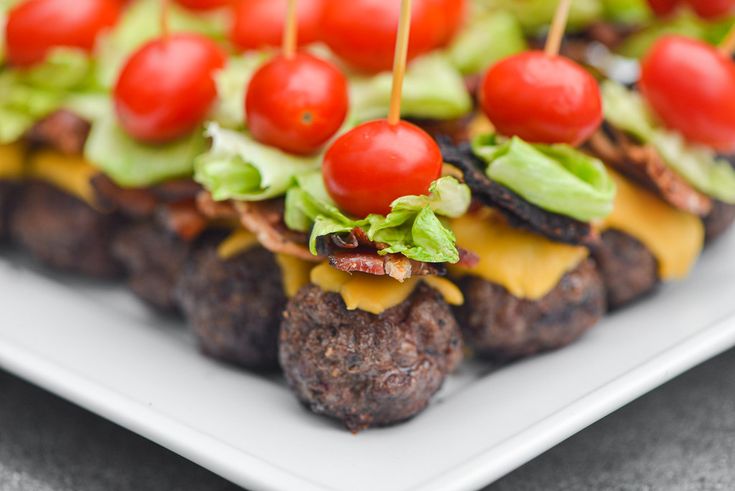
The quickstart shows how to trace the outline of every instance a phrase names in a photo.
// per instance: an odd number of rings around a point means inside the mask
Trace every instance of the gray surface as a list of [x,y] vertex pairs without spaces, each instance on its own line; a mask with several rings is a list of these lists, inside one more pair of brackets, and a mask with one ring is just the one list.
[[[735,489],[735,349],[699,367],[601,421],[491,486],[486,491],[514,490],[702,490]],[[93,490],[148,491],[189,490],[226,491],[239,489],[189,462],[121,428],[0,371],[0,491],[84,491]]]

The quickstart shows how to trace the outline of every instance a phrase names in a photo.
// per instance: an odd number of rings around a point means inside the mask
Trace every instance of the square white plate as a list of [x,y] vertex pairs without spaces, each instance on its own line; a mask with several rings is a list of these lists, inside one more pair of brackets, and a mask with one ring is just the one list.
[[355,436],[330,421],[311,415],[298,404],[278,377],[264,378],[217,364],[198,355],[192,340],[178,321],[159,318],[137,303],[122,287],[86,283],[45,275],[24,263],[0,258],[0,365],[72,401],[149,438],[247,488],[281,490],[474,490],[496,479],[612,411],[685,370],[735,345],[735,233],[709,249],[690,280],[669,286],[650,299],[609,318],[580,341],[565,350],[524,361],[491,373],[480,364],[466,364],[424,414],[405,424],[386,429],[368,431]]

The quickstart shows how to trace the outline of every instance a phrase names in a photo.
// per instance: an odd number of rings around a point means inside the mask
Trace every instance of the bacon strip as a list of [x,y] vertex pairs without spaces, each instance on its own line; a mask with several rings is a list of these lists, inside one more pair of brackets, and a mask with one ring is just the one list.
[[639,145],[621,131],[606,123],[604,128],[593,135],[588,144],[590,151],[617,170],[657,194],[667,202],[676,208],[700,216],[706,216],[712,209],[713,204],[710,198],[695,189],[664,162],[654,147],[650,145]]
[[160,218],[167,229],[172,231],[178,235],[182,240],[189,242],[197,238],[203,233],[207,226],[207,219],[198,211],[195,200],[189,200],[176,203],[166,204],[159,209],[160,213]]
[[286,254],[306,261],[315,262],[320,262],[323,258],[312,255],[307,246],[291,239],[281,225],[282,214],[278,217],[275,213],[271,203],[260,203],[234,202],[234,207],[238,214],[242,225],[256,236],[261,245],[273,253]]
[[373,251],[351,251],[339,250],[329,255],[329,264],[339,270],[350,273],[358,272],[381,276],[389,276],[401,282],[412,277],[417,276],[444,275],[446,271],[445,267],[441,265],[414,261],[399,254],[380,255]]
[[69,110],[61,109],[50,114],[39,121],[26,133],[26,138],[31,147],[42,147],[49,148],[67,155],[78,155],[82,153],[91,127],[90,123]]
[[445,162],[452,164],[462,170],[466,184],[471,188],[475,197],[485,204],[497,209],[505,215],[511,225],[527,229],[545,236],[555,241],[576,245],[589,245],[597,242],[600,238],[590,225],[566,216],[550,212],[530,203],[511,190],[489,179],[481,169],[484,165],[473,153],[469,144],[455,146],[445,140],[439,140]]

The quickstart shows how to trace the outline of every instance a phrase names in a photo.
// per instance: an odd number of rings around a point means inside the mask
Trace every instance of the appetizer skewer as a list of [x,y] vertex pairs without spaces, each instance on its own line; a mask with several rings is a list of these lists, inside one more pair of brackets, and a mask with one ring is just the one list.
[[439,149],[426,132],[400,120],[401,85],[406,64],[410,28],[411,0],[403,0],[395,52],[394,82],[389,119],[363,123],[339,137],[326,152],[323,171],[289,192],[287,214],[291,228],[311,231],[312,251],[321,253],[329,260],[312,270],[310,284],[299,291],[286,308],[280,334],[280,361],[288,383],[301,401],[317,413],[340,420],[353,431],[400,422],[421,412],[463,356],[459,328],[440,290],[455,304],[461,300],[456,287],[435,275],[443,270],[443,262],[458,262],[460,258],[451,233],[437,216],[461,216],[469,203],[469,190],[452,178],[439,179],[443,165]]
[[459,167],[482,207],[455,221],[454,225],[459,245],[479,253],[480,261],[476,269],[454,269],[467,302],[456,310],[468,343],[482,357],[505,360],[561,347],[575,340],[600,320],[606,310],[605,293],[602,281],[586,247],[596,240],[590,221],[602,218],[610,212],[615,189],[601,162],[586,156],[571,146],[581,143],[596,129],[602,118],[599,89],[594,79],[576,63],[557,55],[570,3],[564,0],[560,4],[545,52],[532,51],[507,58],[489,69],[481,85],[480,100],[485,113],[502,137],[492,134],[480,135],[472,144],[455,149],[445,145],[444,160]]

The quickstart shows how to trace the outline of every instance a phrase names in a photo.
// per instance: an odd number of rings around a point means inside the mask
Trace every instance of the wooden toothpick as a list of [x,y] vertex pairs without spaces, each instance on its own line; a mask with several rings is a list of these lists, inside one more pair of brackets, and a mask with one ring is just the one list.
[[169,10],[170,12],[170,0],[161,0],[160,25],[161,36],[165,39],[169,37],[170,33]]
[[412,4],[411,0],[402,0],[394,62],[393,75],[393,82],[388,120],[391,125],[395,125],[400,122],[401,114],[401,104],[403,84],[406,70],[411,21],[411,10]]
[[727,35],[720,44],[718,48],[721,53],[728,58],[732,57],[735,52],[735,25],[734,23]]
[[550,56],[554,56],[558,55],[561,47],[562,41],[566,28],[570,11],[572,0],[560,0],[547,39],[545,50],[546,54]]
[[296,54],[298,43],[298,27],[297,4],[297,0],[288,0],[286,21],[284,29],[283,42],[283,55],[287,58],[291,58]]

